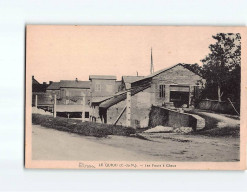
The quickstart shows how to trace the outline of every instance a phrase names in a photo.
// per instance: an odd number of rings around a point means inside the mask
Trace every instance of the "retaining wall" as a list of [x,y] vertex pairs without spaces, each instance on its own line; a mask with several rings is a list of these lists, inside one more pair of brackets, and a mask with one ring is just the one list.
[[160,125],[164,126],[168,126],[176,128],[183,127],[192,127],[193,130],[196,130],[197,124],[197,119],[193,116],[189,114],[185,113],[182,113],[165,108],[162,107],[152,106],[149,117],[149,125],[150,127],[154,127]]

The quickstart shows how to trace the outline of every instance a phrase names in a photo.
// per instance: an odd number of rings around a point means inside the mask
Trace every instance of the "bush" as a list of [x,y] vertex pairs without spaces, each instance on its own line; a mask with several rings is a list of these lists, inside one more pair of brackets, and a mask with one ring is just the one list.
[[61,131],[67,131],[65,132],[75,133],[86,136],[105,137],[108,135],[115,135],[128,136],[135,133],[135,129],[129,127],[117,126],[107,124],[103,124],[88,122],[83,122],[78,120],[70,119],[59,117],[54,118],[51,116],[36,114],[32,114],[32,123],[38,125],[40,125],[44,127],[51,128]]

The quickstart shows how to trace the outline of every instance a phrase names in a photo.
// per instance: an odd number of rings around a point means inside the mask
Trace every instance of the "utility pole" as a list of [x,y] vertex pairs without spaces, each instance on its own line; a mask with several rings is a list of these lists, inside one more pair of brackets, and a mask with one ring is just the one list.
[[53,114],[54,118],[56,118],[56,93],[54,96],[54,101]]
[[127,92],[126,105],[126,126],[129,127],[131,126],[131,84],[129,83],[125,83],[127,84],[126,87]]
[[85,111],[86,97],[84,93],[83,96],[83,105],[82,110],[83,108],[82,113],[82,122],[86,121],[85,120]]

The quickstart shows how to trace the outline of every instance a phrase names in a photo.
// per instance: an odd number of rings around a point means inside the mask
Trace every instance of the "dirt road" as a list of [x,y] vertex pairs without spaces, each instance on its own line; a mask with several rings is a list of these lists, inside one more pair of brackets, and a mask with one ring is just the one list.
[[225,116],[221,114],[214,113],[204,112],[197,112],[203,115],[205,115],[216,119],[220,121],[217,125],[217,126],[221,128],[224,127],[239,127],[240,123],[240,120],[233,119]]
[[149,141],[131,137],[117,136],[108,136],[108,138],[103,138],[87,137],[69,133],[41,127],[42,126],[33,125],[32,134],[32,156],[33,160],[107,160],[111,161],[115,160],[122,161],[210,161],[214,162],[225,161],[235,161],[239,160],[239,138],[213,138],[202,136],[195,136],[171,134],[151,134],[147,135],[150,139],[156,141]]
[[63,132],[52,129],[42,127],[38,125],[32,125],[32,159],[35,160],[97,160],[131,160],[135,161],[148,159],[152,157],[144,154],[139,154],[123,148],[119,148],[111,146],[101,143],[100,139],[111,140],[108,138],[100,138],[80,136],[80,135]]

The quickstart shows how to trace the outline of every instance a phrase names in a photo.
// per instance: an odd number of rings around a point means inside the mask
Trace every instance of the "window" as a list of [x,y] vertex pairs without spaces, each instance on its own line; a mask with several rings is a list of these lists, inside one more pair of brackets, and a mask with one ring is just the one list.
[[85,118],[89,118],[89,112],[85,112]]
[[165,96],[165,85],[160,85],[159,88],[159,94],[160,98],[164,98]]
[[95,91],[101,91],[101,84],[95,84]]

